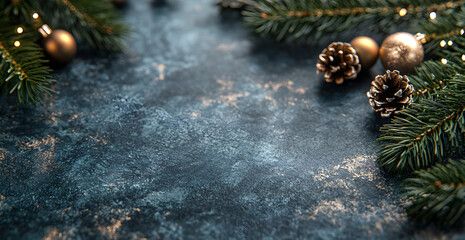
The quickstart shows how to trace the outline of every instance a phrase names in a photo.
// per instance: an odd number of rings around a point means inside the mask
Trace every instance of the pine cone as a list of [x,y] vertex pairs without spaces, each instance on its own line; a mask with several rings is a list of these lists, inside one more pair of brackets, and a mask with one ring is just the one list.
[[409,82],[408,77],[400,75],[400,72],[396,70],[392,71],[388,70],[385,75],[380,75],[376,76],[374,81],[371,82],[372,86],[370,90],[367,94],[371,106],[376,112],[380,111],[382,117],[388,117],[396,111],[403,109],[412,103],[412,94],[415,88]]
[[358,57],[355,50],[351,44],[347,43],[337,42],[332,42],[319,56],[319,60],[317,64],[317,73],[324,73],[324,77],[327,82],[334,82],[337,84],[342,84],[346,80],[355,78],[359,72],[361,68]]

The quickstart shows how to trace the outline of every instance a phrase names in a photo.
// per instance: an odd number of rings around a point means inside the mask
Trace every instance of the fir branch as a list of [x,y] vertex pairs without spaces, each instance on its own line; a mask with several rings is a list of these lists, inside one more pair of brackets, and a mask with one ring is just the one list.
[[[450,85],[449,80],[453,78],[457,74],[465,75],[465,69],[464,65],[465,61],[465,39],[460,36],[449,36],[449,38],[441,43],[438,42],[439,49],[435,51],[435,54],[440,60],[434,60],[426,61],[416,68],[416,73],[409,76],[409,78],[414,86],[416,91],[412,94],[415,96],[415,101],[420,101],[423,99],[430,99],[434,97],[435,92]],[[433,44],[432,42],[427,45]]]
[[404,188],[405,194],[410,200],[407,210],[408,215],[414,219],[419,220],[424,222],[429,221],[434,221],[443,225],[452,225],[465,216],[465,161],[462,160],[457,162],[453,161],[446,165],[437,165],[430,169],[415,172],[416,176],[415,178],[406,179],[404,182]]
[[436,91],[442,89],[447,84],[447,80],[452,78],[456,73],[455,69],[450,65],[443,65],[440,61],[428,61],[421,64],[416,70],[415,75],[409,76],[409,80],[414,85],[415,91],[412,95],[417,97],[415,98],[418,102],[418,98],[430,96]]
[[270,35],[274,37],[278,40],[282,40],[289,37],[297,38],[306,37],[314,37],[318,38],[329,33],[336,33],[352,29],[358,24],[364,22],[377,23],[380,29],[385,29],[400,20],[404,21],[413,20],[417,22],[423,21],[431,11],[443,12],[442,11],[459,9],[464,3],[463,1],[448,2],[446,3],[435,0],[407,1],[406,0],[392,1],[351,0],[347,1],[303,0],[299,1],[295,0],[278,0],[274,1],[258,0],[249,4],[249,6],[243,13],[246,24],[254,28],[257,33],[263,36]]
[[414,75],[410,75],[409,78],[415,89],[415,91],[412,95],[415,97],[415,101],[430,97],[437,91],[444,88],[448,85],[450,79],[457,74],[458,70],[463,71],[465,70],[459,67],[452,61],[447,64],[443,64],[440,60],[431,60],[423,63],[418,67],[416,68],[416,72]]
[[437,91],[434,100],[428,99],[412,104],[412,107],[398,112],[398,115],[394,118],[390,124],[386,124],[380,129],[383,133],[379,139],[382,143],[378,148],[378,162],[382,168],[386,169],[390,173],[400,174],[412,171],[426,168],[437,162],[441,161],[453,151],[458,151],[460,155],[465,147],[464,139],[465,135],[465,97],[465,77],[462,75],[457,75],[449,81],[449,87]]
[[462,37],[465,33],[465,22],[461,19],[465,19],[465,9],[460,9],[457,11],[446,11],[442,13],[438,13],[435,19],[430,19],[427,21],[423,21],[419,24],[410,30],[414,32],[419,32],[425,34],[425,38],[421,41],[428,44],[425,44],[425,52],[435,54],[436,51],[442,47],[446,47],[450,40],[453,42],[460,39],[464,39]]
[[71,31],[77,38],[85,40],[94,48],[112,51],[120,51],[123,46],[123,39],[129,32],[128,26],[120,21],[120,16],[109,1],[81,0],[22,0],[28,1],[36,7],[40,13],[44,22],[49,24],[53,29],[62,28]]
[[4,1],[0,1],[0,15],[8,16],[10,21],[14,21],[31,23],[33,22],[31,16],[32,12],[34,11],[32,6],[28,3],[26,1],[20,0],[2,0]]
[[[48,63],[44,58],[41,47],[35,44],[35,38],[30,29],[25,29],[25,33],[20,35],[14,34],[16,29],[6,20],[0,20],[0,53],[2,57],[0,60],[0,89],[2,89],[8,94],[12,94],[16,93],[19,103],[33,103],[42,99],[45,94],[49,94],[53,91],[47,86],[54,81],[50,77],[51,69],[43,64]],[[15,47],[15,43],[20,45]]]

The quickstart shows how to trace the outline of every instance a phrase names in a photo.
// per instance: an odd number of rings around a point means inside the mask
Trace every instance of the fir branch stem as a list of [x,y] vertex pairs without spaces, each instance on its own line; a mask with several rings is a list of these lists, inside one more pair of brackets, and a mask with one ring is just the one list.
[[[2,42],[0,40],[0,52],[3,59],[7,59],[3,61],[5,61],[10,63],[10,69],[7,71],[10,73],[13,71],[15,71],[14,75],[13,74],[11,75],[3,81],[7,82],[15,75],[20,76],[21,76],[21,79],[27,78],[28,76],[22,69],[20,64],[17,63],[8,51],[4,46]],[[10,90],[10,95],[15,89],[17,88],[14,88]]]
[[111,27],[101,24],[94,19],[92,18],[84,12],[79,9],[69,1],[67,0],[59,0],[63,5],[67,6],[70,10],[72,12],[81,19],[91,23],[99,27],[108,33],[111,34],[113,30],[112,29]]
[[445,84],[446,83],[440,80],[438,83],[428,88],[423,89],[419,90],[416,91],[412,93],[412,96],[425,95],[425,94],[430,92],[434,90],[442,88]]
[[445,183],[441,183],[441,182],[437,180],[434,182],[434,186],[438,188],[436,189],[442,189],[447,187],[451,187],[460,188],[464,186],[465,186],[465,182],[453,183],[455,182]]
[[[376,1],[362,0],[340,1],[310,0],[275,0],[271,1],[263,0],[257,0],[246,4],[250,5],[243,13],[245,23],[254,28],[257,33],[263,36],[273,36],[279,41],[291,37],[296,38],[313,37],[313,39],[349,30],[353,30],[355,26],[362,24],[369,24],[372,26],[379,26],[375,30],[388,32],[397,26],[395,23],[403,22],[414,26],[419,25],[425,21],[426,14],[446,12],[448,16],[454,17],[461,11],[461,7],[465,4],[463,0],[455,1],[451,1],[440,3],[436,0],[427,0],[411,2],[406,0],[392,1]],[[434,34],[428,38],[436,37]]]
[[368,7],[341,8],[339,9],[314,9],[311,11],[288,11],[283,14],[277,14],[277,13],[270,15],[263,11],[259,14],[263,18],[275,18],[280,16],[295,17],[297,18],[313,16],[321,17],[322,16],[346,16],[362,14],[368,14],[391,13],[398,13],[404,15],[409,12],[418,13],[426,11],[430,12],[435,11],[441,11],[446,9],[450,9],[460,7],[464,4],[464,1],[456,1],[454,2],[450,1],[442,4],[432,4],[426,7],[410,5],[406,7],[399,7],[401,6],[391,7],[387,6],[374,8]]
[[444,122],[449,120],[453,118],[453,117],[460,116],[460,114],[464,112],[465,108],[465,105],[461,107],[456,111],[445,117],[440,121],[435,124],[431,127],[424,131],[414,139],[413,140],[408,146],[410,148],[417,142],[421,141],[425,136],[430,134],[438,128],[445,124],[444,123]]
[[465,31],[465,29],[461,27],[459,28],[457,28],[446,33],[440,33],[442,32],[425,34],[423,38],[419,40],[424,44],[430,42],[434,40],[440,39],[444,39],[460,35],[460,36],[464,35]]

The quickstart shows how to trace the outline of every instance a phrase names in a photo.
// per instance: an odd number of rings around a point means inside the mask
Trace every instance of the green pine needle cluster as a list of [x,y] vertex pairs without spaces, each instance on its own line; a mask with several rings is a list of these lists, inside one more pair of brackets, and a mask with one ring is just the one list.
[[91,46],[97,49],[109,51],[120,51],[124,45],[123,44],[124,37],[129,33],[129,27],[120,21],[120,15],[115,11],[113,6],[109,1],[81,0],[22,0],[25,1],[30,1],[35,8],[39,9],[39,13],[42,17],[44,22],[56,29],[69,29],[73,35],[79,39],[85,40]]
[[465,160],[460,161],[451,161],[446,165],[439,164],[427,170],[423,170],[415,172],[416,177],[407,179],[404,183],[404,190],[407,197],[411,200],[407,208],[407,213],[413,218],[422,221],[433,221],[443,225],[452,225],[456,223],[465,216]]
[[[418,0],[414,1],[400,0],[395,1],[377,0],[357,0],[337,1],[315,0],[276,0],[272,1],[262,0],[256,0],[246,3],[249,5],[243,13],[245,23],[252,28],[261,36],[271,36],[279,41],[288,38],[320,38],[324,36],[332,35],[346,31],[353,31],[354,28],[362,23],[370,23],[372,30],[376,29],[380,32],[386,32],[396,27],[400,22],[410,26],[414,26],[419,24],[426,19],[431,11],[435,11],[439,14],[449,14],[453,12],[460,11],[462,3],[459,1],[445,7],[439,7],[445,4],[444,1],[434,0]],[[398,13],[404,8],[408,14],[402,16]]]
[[[54,92],[50,89],[50,85],[53,81],[50,76],[51,71],[44,56],[44,50],[40,45],[42,37],[37,30],[43,24],[47,24],[53,29],[63,29],[71,32],[79,42],[85,41],[93,48],[106,51],[120,51],[124,46],[124,38],[129,32],[128,27],[120,21],[120,16],[110,1],[106,0],[99,1],[89,0],[2,0],[0,4],[0,53],[2,57],[0,64],[0,95],[17,94],[19,103],[34,103],[41,100],[45,95]],[[39,13],[40,18],[34,20],[31,15],[35,12]],[[16,32],[17,27],[22,27],[25,31],[20,34]],[[13,44],[17,41],[21,42],[18,47]]]
[[[45,65],[48,61],[44,60],[43,50],[39,45],[35,43],[35,35],[28,33],[23,34],[19,37],[15,35],[16,28],[8,24],[7,19],[0,21],[0,52],[1,56],[0,63],[0,89],[7,94],[16,94],[19,104],[36,102],[42,99],[44,95],[53,92],[48,86],[53,81],[50,77],[51,69]],[[17,41],[21,42],[21,47],[17,47],[13,44]]]
[[465,19],[465,8],[459,8],[452,11],[440,12],[437,14],[437,18],[432,21],[423,21],[411,29],[411,32],[420,32],[435,37],[430,40],[428,44],[425,45],[425,53],[430,53],[437,56],[442,56],[441,46],[440,42],[444,40],[455,40],[458,36],[459,40],[465,32],[461,29],[465,29],[465,22],[462,20]]

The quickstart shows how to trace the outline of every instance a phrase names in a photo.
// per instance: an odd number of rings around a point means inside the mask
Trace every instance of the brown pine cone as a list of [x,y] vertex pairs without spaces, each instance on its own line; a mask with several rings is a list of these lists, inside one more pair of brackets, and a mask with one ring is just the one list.
[[357,74],[360,72],[361,66],[359,62],[359,58],[356,53],[355,49],[348,43],[336,42],[332,42],[319,56],[319,60],[317,64],[317,73],[324,73],[324,77],[327,82],[334,82],[337,84],[342,84],[345,80],[352,79],[356,78]]
[[396,111],[403,109],[412,103],[412,94],[415,88],[409,82],[408,77],[400,75],[400,72],[396,70],[392,71],[388,71],[383,75],[379,75],[375,77],[375,79],[371,84],[372,86],[370,90],[367,94],[371,106],[373,110],[381,112],[381,117],[388,117]]

